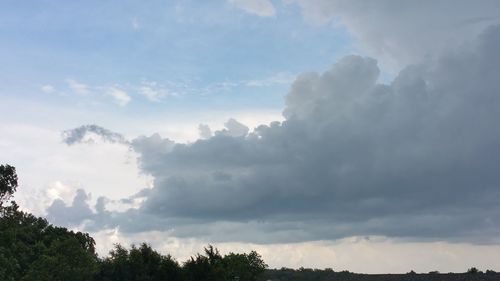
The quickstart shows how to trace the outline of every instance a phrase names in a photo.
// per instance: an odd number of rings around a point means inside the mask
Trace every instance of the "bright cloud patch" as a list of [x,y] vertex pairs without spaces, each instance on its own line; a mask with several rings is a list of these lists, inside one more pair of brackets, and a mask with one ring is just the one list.
[[143,82],[141,86],[139,88],[139,93],[144,96],[150,101],[154,102],[158,102],[160,101],[168,95],[168,91],[164,88],[159,86],[156,82]]
[[90,88],[88,85],[84,84],[72,79],[67,79],[66,82],[69,88],[75,93],[80,95],[84,95],[90,93]]
[[47,84],[42,86],[41,85],[40,89],[42,92],[50,94],[55,92],[55,89],[52,85],[48,84]]
[[260,16],[267,17],[274,16],[276,12],[274,7],[270,0],[229,0],[229,3],[245,11],[246,12]]
[[110,87],[105,91],[107,95],[111,96],[114,100],[116,104],[117,104],[120,106],[125,106],[131,101],[131,97],[123,90],[115,87]]

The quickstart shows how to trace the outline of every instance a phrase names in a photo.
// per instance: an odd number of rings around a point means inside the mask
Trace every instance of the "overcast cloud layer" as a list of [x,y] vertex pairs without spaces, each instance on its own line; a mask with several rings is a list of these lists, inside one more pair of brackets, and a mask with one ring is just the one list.
[[[404,68],[390,85],[376,84],[380,72],[375,59],[351,55],[340,60],[324,73],[305,73],[298,76],[286,98],[285,121],[260,126],[250,133],[246,127],[235,120],[227,121],[226,129],[213,133],[204,126],[205,138],[189,144],[176,143],[157,134],[132,140],[131,146],[139,155],[141,171],[154,177],[154,187],[128,199],[142,202],[139,208],[120,213],[107,211],[104,197],[99,200],[94,213],[88,205],[86,195],[80,192],[71,208],[56,201],[48,210],[48,215],[54,222],[78,225],[84,221],[87,230],[118,227],[126,233],[156,230],[168,231],[176,237],[201,237],[219,241],[245,241],[265,243],[333,239],[361,235],[376,235],[403,238],[494,243],[500,233],[500,175],[500,132],[497,128],[500,117],[500,55],[500,26],[492,26],[479,36],[475,44],[450,49],[447,55]],[[74,212],[80,215],[77,219],[67,217]]]

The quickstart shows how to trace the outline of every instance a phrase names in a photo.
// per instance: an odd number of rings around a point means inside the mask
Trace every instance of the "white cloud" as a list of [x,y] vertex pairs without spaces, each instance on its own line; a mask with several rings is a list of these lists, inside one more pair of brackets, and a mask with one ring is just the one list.
[[276,11],[274,7],[274,6],[270,0],[228,0],[230,4],[231,4],[238,8],[243,10],[248,13],[254,14],[263,17],[270,17],[275,15]]
[[127,105],[131,100],[131,97],[123,90],[116,87],[110,87],[106,89],[105,93],[110,96],[114,99],[115,103],[122,107]]
[[55,92],[56,91],[54,87],[52,85],[48,84],[44,85],[43,84],[40,88],[40,89],[42,92],[50,94]]
[[90,93],[90,87],[87,85],[79,82],[73,79],[67,79],[66,82],[68,86],[71,90],[77,94],[82,95],[84,95]]
[[[129,150],[127,146],[117,143],[103,142],[92,145],[77,145],[69,147],[61,140],[61,131],[22,123],[9,122],[0,124],[0,153],[2,160],[16,167],[19,178],[19,187],[14,199],[23,207],[37,214],[43,214],[46,205],[55,199],[61,199],[68,203],[78,188],[83,188],[88,192],[92,193],[94,198],[105,196],[111,199],[120,199],[132,195],[143,187],[149,186],[151,179],[139,172],[136,160],[136,154]],[[61,112],[65,118],[69,116]]]
[[57,180],[53,182],[51,182],[47,185],[47,189],[45,191],[45,196],[50,202],[50,203],[57,199],[61,200],[66,203],[70,204],[76,194],[76,188],[73,187],[61,181]]
[[162,100],[164,98],[169,95],[169,94],[168,90],[163,87],[159,86],[157,82],[142,82],[142,84],[139,88],[139,93],[144,96],[150,101],[154,102],[158,102]]

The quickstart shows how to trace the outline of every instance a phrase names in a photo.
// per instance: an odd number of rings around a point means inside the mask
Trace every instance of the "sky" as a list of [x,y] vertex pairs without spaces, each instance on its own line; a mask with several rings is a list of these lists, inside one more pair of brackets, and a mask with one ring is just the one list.
[[500,253],[500,175],[500,134],[496,128],[500,115],[500,3],[494,0],[354,1],[339,0],[95,1],[6,1],[0,3],[0,149],[1,161],[15,166],[21,181],[15,198],[22,209],[47,218],[52,223],[89,233],[96,238],[99,253],[104,256],[114,243],[130,244],[145,241],[164,253],[170,253],[181,261],[198,252],[210,242],[223,252],[257,250],[271,267],[309,267],[370,273],[418,271],[464,272],[471,267],[500,270],[496,258]]

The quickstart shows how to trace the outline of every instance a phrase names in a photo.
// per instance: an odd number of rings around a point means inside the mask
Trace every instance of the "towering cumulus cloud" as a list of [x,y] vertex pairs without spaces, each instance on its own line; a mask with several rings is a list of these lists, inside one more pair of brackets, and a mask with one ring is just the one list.
[[110,226],[120,225],[124,231],[167,230],[178,236],[202,236],[225,240],[273,242],[333,239],[355,235],[371,235],[479,242],[494,242],[500,233],[500,173],[500,131],[497,124],[500,119],[500,26],[487,28],[473,46],[457,48],[452,52],[435,60],[407,67],[389,85],[377,84],[379,69],[374,59],[351,55],[340,60],[324,73],[306,73],[298,76],[286,98],[285,121],[259,126],[252,132],[234,120],[228,122],[226,133],[217,132],[211,137],[188,144],[177,144],[156,134],[134,140],[131,145],[140,154],[139,163],[143,171],[154,176],[154,187],[146,193],[144,202],[139,209],[112,215],[101,212],[90,218]]

